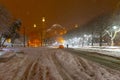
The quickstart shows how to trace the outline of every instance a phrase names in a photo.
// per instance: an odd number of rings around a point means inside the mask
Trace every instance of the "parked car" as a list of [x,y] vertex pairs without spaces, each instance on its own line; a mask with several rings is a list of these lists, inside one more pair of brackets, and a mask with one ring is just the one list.
[[62,49],[64,48],[64,45],[59,45],[59,48]]

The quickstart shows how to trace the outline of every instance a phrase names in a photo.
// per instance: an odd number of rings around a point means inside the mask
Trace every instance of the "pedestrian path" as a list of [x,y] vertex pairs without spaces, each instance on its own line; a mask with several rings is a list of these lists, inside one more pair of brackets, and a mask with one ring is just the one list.
[[108,47],[102,46],[104,47],[83,47],[75,48],[73,49],[79,50],[91,52],[97,52],[97,53],[111,56],[115,57],[120,58],[120,47],[112,47],[106,46]]

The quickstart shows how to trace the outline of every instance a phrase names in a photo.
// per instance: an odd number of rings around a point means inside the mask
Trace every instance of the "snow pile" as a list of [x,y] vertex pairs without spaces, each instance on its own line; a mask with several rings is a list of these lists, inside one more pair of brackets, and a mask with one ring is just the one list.
[[70,76],[71,79],[68,80],[120,80],[120,73],[116,71],[114,71],[110,69],[106,68],[106,70],[104,66],[104,68],[99,65],[86,60],[80,57],[74,56],[73,55],[66,52],[60,51],[56,54],[56,58],[57,57],[56,59],[58,59],[59,62],[66,71]]
[[120,58],[120,47],[83,47],[79,48],[75,48],[73,49],[84,51],[92,52],[96,52],[102,54],[108,55]]

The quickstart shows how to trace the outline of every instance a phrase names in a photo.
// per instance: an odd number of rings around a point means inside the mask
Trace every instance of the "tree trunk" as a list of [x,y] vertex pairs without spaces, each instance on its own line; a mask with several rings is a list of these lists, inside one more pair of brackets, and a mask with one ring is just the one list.
[[2,37],[3,35],[1,33],[0,40],[0,47],[2,47]]
[[114,46],[114,41],[115,40],[111,39],[111,46]]
[[100,33],[99,41],[99,45],[101,48],[102,44],[102,33]]
[[41,48],[43,45],[43,35],[41,31]]
[[92,37],[91,35],[92,39],[91,42],[91,46],[93,46],[93,31],[92,33]]
[[6,37],[3,42],[2,41],[1,46],[3,46],[6,40]]
[[82,47],[84,47],[84,38],[83,36]]

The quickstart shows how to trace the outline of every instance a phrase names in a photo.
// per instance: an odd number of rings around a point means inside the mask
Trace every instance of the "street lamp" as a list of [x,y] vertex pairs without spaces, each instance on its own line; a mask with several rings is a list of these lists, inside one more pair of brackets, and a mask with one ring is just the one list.
[[35,23],[33,27],[36,28],[37,26]]
[[45,37],[46,33],[45,29],[46,31],[45,26],[45,20],[46,22],[45,17],[42,17],[42,26],[41,39],[41,46],[43,46],[43,41],[46,45],[45,41]]
[[117,26],[113,26],[113,29],[116,30],[117,28]]
[[[45,26],[44,25],[45,21],[45,17],[42,17],[42,23],[40,35],[41,35],[41,46],[43,46],[43,42],[45,39]],[[38,25],[36,24],[34,24],[33,26],[35,29]],[[40,26],[41,25],[39,25],[39,26]]]
[[42,17],[42,22],[45,22],[45,17]]

